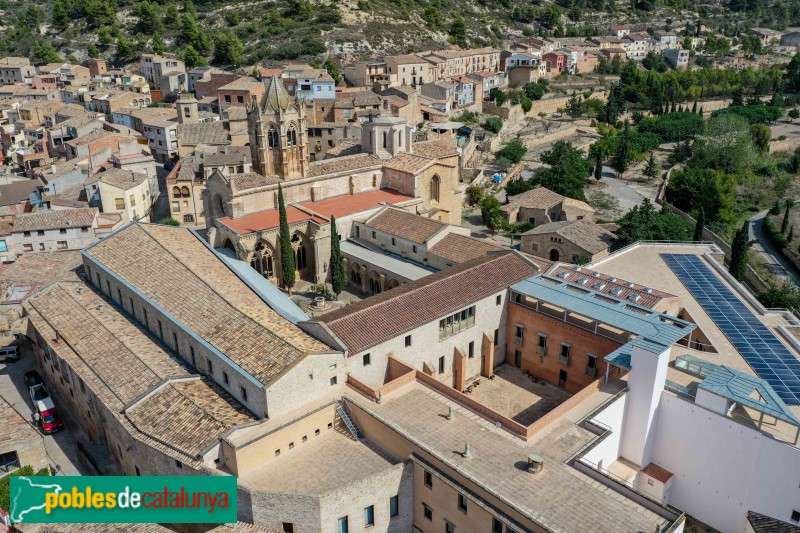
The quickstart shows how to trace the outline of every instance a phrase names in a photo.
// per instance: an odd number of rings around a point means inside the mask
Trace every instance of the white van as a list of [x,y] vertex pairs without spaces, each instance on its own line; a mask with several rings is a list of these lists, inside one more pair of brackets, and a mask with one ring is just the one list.
[[10,346],[0,347],[0,362],[6,362],[4,363],[19,361],[19,352],[17,346]]

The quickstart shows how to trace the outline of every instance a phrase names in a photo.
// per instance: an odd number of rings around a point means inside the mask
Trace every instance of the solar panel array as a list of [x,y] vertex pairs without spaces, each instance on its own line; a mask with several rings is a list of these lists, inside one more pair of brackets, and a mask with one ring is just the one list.
[[686,254],[660,254],[666,263],[756,373],[770,385],[781,399],[788,405],[800,405],[800,361],[754,315],[711,270],[699,256]]

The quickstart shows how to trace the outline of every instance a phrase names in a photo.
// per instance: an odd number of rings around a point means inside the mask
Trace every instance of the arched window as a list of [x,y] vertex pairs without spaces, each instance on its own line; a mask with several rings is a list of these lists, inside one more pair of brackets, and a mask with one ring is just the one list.
[[225,204],[223,200],[221,195],[217,194],[215,197],[215,200],[213,206],[216,212],[215,214],[219,216],[225,216],[226,213],[225,208]]
[[270,125],[268,131],[268,146],[271,148],[275,148],[279,146],[279,138],[278,133],[274,125]]
[[294,126],[292,124],[287,132],[287,144],[290,146],[296,146],[297,144],[297,133]]
[[184,197],[190,197],[190,192],[188,188],[188,187],[185,186],[181,188],[181,195]]
[[430,188],[430,201],[440,202],[440,178],[438,175],[434,175],[431,181]]
[[191,214],[186,214],[188,215],[184,215],[184,223],[194,223],[194,216]]
[[173,197],[178,198],[182,197],[181,196],[181,190],[179,187],[175,186],[172,190],[173,194]]

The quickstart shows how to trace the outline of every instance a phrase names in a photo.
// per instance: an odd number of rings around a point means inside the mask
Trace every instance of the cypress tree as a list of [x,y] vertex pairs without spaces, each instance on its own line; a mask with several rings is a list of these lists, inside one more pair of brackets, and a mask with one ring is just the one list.
[[792,225],[789,230],[789,233],[787,237],[787,242],[791,243],[791,242],[793,239],[793,228],[794,226]]
[[692,109],[692,113],[696,114],[698,111],[697,100],[694,100],[693,106]]
[[703,231],[705,223],[705,219],[704,210],[701,206],[699,212],[696,222],[694,232],[693,241],[697,242],[699,241],[703,241]]
[[748,221],[745,221],[743,225],[735,236],[732,245],[731,262],[730,260],[729,271],[734,278],[741,282],[744,278],[747,268],[747,250],[750,244],[749,240],[748,225]]
[[279,232],[281,256],[281,281],[291,295],[291,290],[295,283],[295,260],[294,251],[292,247],[290,233],[286,211],[282,189],[279,184],[278,194],[279,214],[280,227]]
[[620,176],[628,169],[628,167],[630,156],[630,139],[629,122],[626,120],[619,148],[614,156],[613,166]]
[[331,241],[330,268],[332,289],[337,299],[343,289],[345,281],[345,276],[342,257],[340,247],[340,238],[337,230],[335,217],[331,216]]
[[654,152],[651,152],[645,169],[644,170],[644,175],[654,180],[658,175],[658,168],[655,159]]
[[595,180],[599,182],[602,178],[602,172],[603,162],[601,150],[597,149],[595,157],[595,163],[594,176]]
[[699,113],[702,117],[704,114],[704,110],[702,106],[701,105],[699,112]]

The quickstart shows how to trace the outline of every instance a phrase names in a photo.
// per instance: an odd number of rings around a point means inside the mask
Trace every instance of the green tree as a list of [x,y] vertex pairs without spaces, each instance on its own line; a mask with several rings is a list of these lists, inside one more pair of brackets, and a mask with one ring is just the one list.
[[331,281],[332,289],[337,298],[342,291],[345,283],[345,275],[343,261],[340,246],[340,237],[337,230],[335,217],[331,216],[331,251],[329,264],[330,264]]
[[584,106],[582,101],[582,97],[575,92],[573,92],[568,101],[566,107],[566,112],[569,116],[573,118],[577,118],[583,115],[584,111]]
[[63,0],[55,0],[52,9],[52,17],[51,19],[53,27],[58,30],[63,31],[67,29],[69,25],[70,18]]
[[658,178],[659,169],[655,157],[654,152],[651,152],[649,157],[645,168],[643,174],[652,180]]
[[699,148],[695,145],[693,159],[697,166],[718,169],[734,175],[745,175],[755,163],[755,151],[748,122],[742,117],[730,114],[725,114],[712,117],[706,125],[702,143]]
[[705,216],[703,207],[701,206],[699,210],[695,225],[694,234],[692,240],[696,242],[704,240],[703,236],[703,232],[705,225]]
[[152,34],[163,30],[163,15],[161,11],[161,7],[158,3],[145,0],[133,5],[132,13],[139,18],[138,22],[136,26],[136,31],[146,34]]
[[157,222],[162,225],[175,226],[180,226],[180,224],[178,221],[171,217],[167,217],[162,219]]
[[730,105],[733,106],[744,107],[744,97],[742,89],[739,85],[733,89],[731,97],[732,101]]
[[500,228],[503,226],[504,220],[501,210],[501,205],[495,196],[491,195],[487,195],[480,201],[479,205],[484,223],[494,236]]
[[693,233],[693,228],[690,222],[667,210],[656,211],[649,199],[645,199],[642,203],[635,206],[619,220],[616,235],[612,242],[612,250],[616,250],[637,242],[647,240],[674,241],[689,241]]
[[747,271],[748,262],[747,253],[750,245],[749,236],[749,221],[745,221],[741,228],[737,232],[734,238],[731,248],[731,258],[729,266],[729,271],[734,278],[741,282],[744,278]]
[[281,256],[281,282],[291,295],[291,290],[295,283],[295,258],[293,249],[282,189],[280,184],[278,189],[279,229],[279,233]]
[[520,179],[522,178],[518,178],[509,181],[505,186],[506,196],[508,197],[515,196],[533,189],[533,185],[530,180]]
[[530,98],[526,96],[522,96],[520,99],[520,104],[524,112],[527,113],[532,109],[533,102]]
[[603,165],[603,156],[602,151],[598,150],[595,153],[594,179],[598,182],[602,179]]
[[165,50],[163,39],[159,33],[155,33],[152,37],[152,43],[151,45],[152,53],[157,54],[163,54]]
[[449,38],[450,42],[457,44],[463,48],[467,46],[466,24],[463,18],[457,15],[453,19],[448,29]]
[[183,58],[185,63],[188,67],[203,66],[207,64],[206,59],[201,55],[189,44],[185,49],[183,53]]
[[591,173],[592,163],[584,158],[582,151],[574,147],[571,142],[560,140],[554,143],[551,149],[542,153],[539,159],[550,167],[541,170],[535,175],[535,179],[543,186],[565,196],[585,201],[584,189],[588,182],[588,178]]
[[134,47],[134,43],[129,39],[123,35],[120,35],[117,40],[116,51],[117,57],[121,60],[125,60],[131,57],[135,51]]
[[507,94],[502,90],[497,88],[490,89],[490,99],[494,101],[495,105],[502,106],[506,102],[507,98]]
[[434,30],[440,28],[443,22],[444,18],[440,9],[435,6],[429,5],[421,12],[421,17],[429,27]]
[[613,168],[617,171],[619,176],[621,176],[627,171],[629,163],[631,159],[629,122],[626,120],[624,124],[624,129],[620,139],[619,147],[614,156],[612,163]]
[[771,138],[771,131],[769,127],[763,124],[752,124],[750,127],[750,131],[754,146],[762,153],[763,153],[769,150],[769,145]]
[[176,4],[169,4],[166,8],[164,15],[164,23],[167,27],[171,28],[175,28],[178,24],[180,19],[180,15],[177,8]]
[[495,154],[495,158],[504,158],[511,162],[511,164],[516,164],[520,162],[527,152],[527,149],[523,143],[518,139],[514,139],[505,143]]
[[796,109],[790,109],[787,114],[793,120],[800,118],[800,112]]
[[331,77],[334,79],[335,83],[340,84],[343,82],[343,77],[339,68],[333,61],[331,58],[327,58],[325,61],[323,66]]
[[547,90],[544,84],[539,83],[535,82],[531,82],[526,84],[523,88],[523,91],[526,96],[532,100],[540,100],[546,92]]
[[36,63],[44,64],[62,62],[61,58],[50,43],[38,40],[33,43],[33,56]]
[[89,43],[87,46],[87,53],[89,57],[94,59],[99,57],[100,56],[98,48],[93,43]]
[[234,32],[219,32],[216,37],[214,43],[214,62],[221,65],[225,65],[240,66],[244,61],[244,46]]

